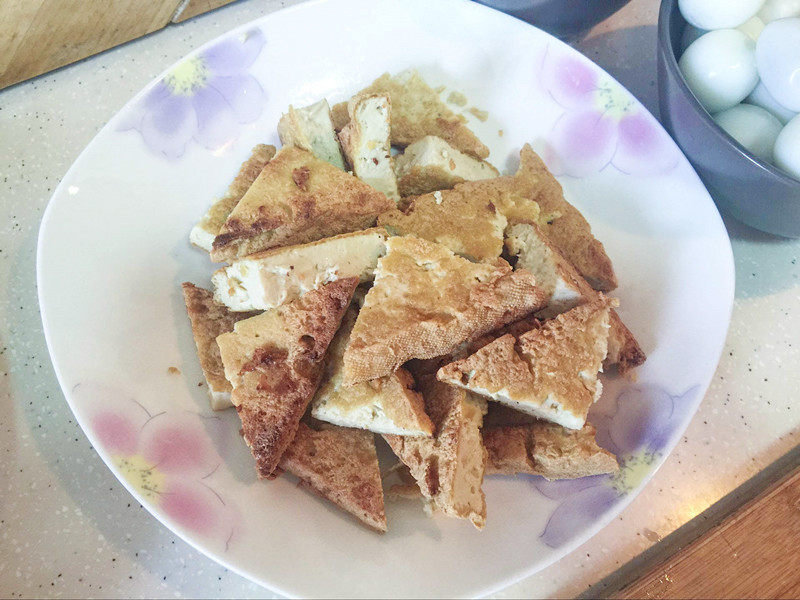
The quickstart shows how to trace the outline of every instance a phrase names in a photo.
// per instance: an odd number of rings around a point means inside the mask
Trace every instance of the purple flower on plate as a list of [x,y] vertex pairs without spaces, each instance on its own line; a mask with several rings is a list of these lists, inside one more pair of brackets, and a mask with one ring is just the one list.
[[263,110],[265,96],[259,81],[247,71],[260,53],[265,43],[264,34],[259,30],[253,30],[238,37],[230,36],[213,46],[180,63],[160,80],[139,100],[120,125],[121,131],[134,129],[140,132],[145,143],[152,151],[171,159],[182,156],[191,140],[212,151],[218,151],[233,142],[239,134],[241,125],[256,120]]
[[611,411],[589,417],[597,429],[597,440],[601,446],[615,453],[620,461],[620,471],[614,475],[600,475],[573,480],[549,481],[539,477],[533,484],[546,497],[560,502],[550,517],[541,537],[545,544],[554,548],[561,547],[608,511],[627,494],[636,488],[651,471],[675,431],[682,423],[699,387],[694,385],[682,394],[672,395],[655,384],[628,387],[619,394]]
[[611,165],[623,173],[644,176],[664,173],[677,165],[678,154],[667,136],[658,126],[654,119],[618,84],[582,58],[558,50],[549,45],[545,53],[542,68],[542,84],[552,99],[565,110],[547,138],[547,162],[555,173],[581,177],[589,176]]

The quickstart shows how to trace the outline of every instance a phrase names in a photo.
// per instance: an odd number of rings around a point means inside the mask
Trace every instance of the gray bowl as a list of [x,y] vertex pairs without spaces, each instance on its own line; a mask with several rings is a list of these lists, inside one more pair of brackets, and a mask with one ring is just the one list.
[[677,0],[663,0],[660,9],[658,28],[658,67],[659,101],[662,122],[693,165],[711,192],[718,206],[746,224],[766,232],[788,237],[800,237],[800,182],[776,167],[756,158],[717,125],[691,92],[678,66],[676,51],[680,51],[680,40],[686,23],[679,11]]
[[496,9],[528,22],[561,39],[569,41],[580,38],[594,26],[614,13],[631,0],[476,0],[477,2]]

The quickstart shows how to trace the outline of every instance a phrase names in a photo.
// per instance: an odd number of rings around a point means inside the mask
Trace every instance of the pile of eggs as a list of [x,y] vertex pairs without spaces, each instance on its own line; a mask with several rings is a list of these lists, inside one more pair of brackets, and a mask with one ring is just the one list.
[[689,86],[699,101],[721,127],[757,158],[773,163],[800,181],[800,0],[679,0],[680,11],[688,23],[682,39],[682,53],[679,66]]

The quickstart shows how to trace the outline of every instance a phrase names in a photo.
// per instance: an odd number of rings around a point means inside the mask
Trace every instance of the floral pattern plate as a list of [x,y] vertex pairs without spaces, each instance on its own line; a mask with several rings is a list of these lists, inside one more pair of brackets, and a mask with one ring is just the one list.
[[[593,535],[625,507],[667,456],[698,407],[717,363],[730,317],[734,276],[729,242],[717,211],[693,170],[661,127],[624,88],[584,57],[541,31],[478,4],[459,0],[329,0],[309,3],[275,13],[226,34],[176,64],[129,102],[94,139],[62,180],[44,216],[39,239],[38,280],[42,317],[51,355],[65,395],[89,440],[131,493],[170,529],[224,565],[283,594],[303,596],[472,596],[490,593],[551,563]],[[531,477],[487,479],[488,523],[483,533],[462,522],[424,515],[417,502],[388,501],[389,534],[377,536],[284,477],[272,482],[258,481],[232,411],[213,413],[209,408],[179,287],[185,279],[206,286],[213,268],[205,254],[188,244],[188,232],[214,198],[221,195],[253,144],[278,143],[275,124],[286,106],[344,99],[383,72],[418,68],[431,84],[464,92],[471,103],[462,109],[501,170],[514,170],[520,145],[529,140],[562,181],[567,197],[583,211],[617,266],[622,315],[650,357],[634,382],[607,377],[604,395],[590,413],[601,443],[622,457],[619,475],[552,483]],[[489,112],[484,121],[467,111],[470,105]]]

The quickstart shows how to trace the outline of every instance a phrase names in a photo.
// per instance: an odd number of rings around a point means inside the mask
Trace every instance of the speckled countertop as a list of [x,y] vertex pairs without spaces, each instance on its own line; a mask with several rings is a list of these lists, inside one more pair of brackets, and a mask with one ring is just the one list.
[[[38,312],[34,269],[38,223],[54,187],[96,131],[136,92],[161,71],[195,47],[233,27],[293,2],[244,0],[213,13],[154,34],[88,60],[0,92],[0,395],[3,405],[0,432],[0,597],[62,596],[67,597],[274,597],[271,593],[222,568],[175,537],[140,507],[108,471],[75,423],[58,386],[47,353]],[[616,520],[586,544],[551,567],[499,593],[498,597],[574,596],[601,580],[678,528],[798,444],[800,440],[800,406],[795,399],[800,383],[800,241],[773,238],[726,219],[735,254],[737,282],[733,318],[724,353],[710,391],[680,444],[641,495]],[[578,47],[622,82],[657,114],[655,63],[657,0],[634,0],[624,10],[596,28]]]

